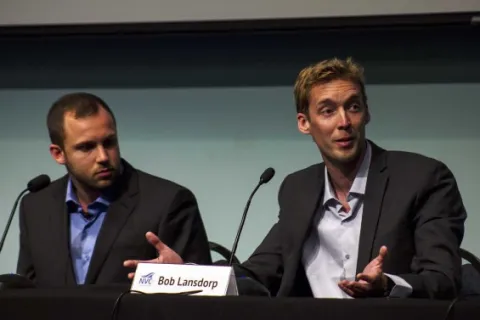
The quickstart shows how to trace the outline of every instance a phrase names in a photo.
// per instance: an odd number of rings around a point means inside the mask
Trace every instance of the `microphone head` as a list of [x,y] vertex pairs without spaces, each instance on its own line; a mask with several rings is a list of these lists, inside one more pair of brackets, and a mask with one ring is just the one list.
[[29,192],[36,192],[41,190],[49,185],[51,181],[49,176],[44,174],[42,174],[38,176],[29,181],[27,185],[27,188]]
[[273,168],[269,167],[263,172],[260,178],[260,183],[263,184],[267,183],[272,179],[275,174],[275,170]]

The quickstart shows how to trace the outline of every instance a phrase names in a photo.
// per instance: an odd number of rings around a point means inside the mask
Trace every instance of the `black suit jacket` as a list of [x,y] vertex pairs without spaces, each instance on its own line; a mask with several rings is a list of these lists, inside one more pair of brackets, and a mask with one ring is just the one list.
[[[156,177],[135,169],[123,160],[124,171],[115,188],[116,193],[110,205],[98,236],[86,278],[85,284],[99,284],[130,283],[126,275],[133,270],[123,267],[123,261],[129,259],[154,259],[157,255],[156,250],[147,242],[145,235],[148,230],[156,233],[163,242],[179,254],[185,261],[200,264],[211,264],[211,257],[207,237],[194,194],[187,189],[170,181]],[[68,175],[55,181],[45,189],[25,196],[21,203],[19,216],[20,224],[20,250],[17,269],[17,273],[25,275],[39,286],[61,286],[76,285],[70,254],[70,221],[65,204]]]
[[[387,246],[389,252],[384,265],[384,272],[401,276],[413,287],[412,297],[450,298],[457,294],[461,281],[461,259],[459,255],[459,249],[464,233],[465,209],[453,175],[445,165],[436,160],[412,153],[383,150],[372,143],[372,157],[367,182],[360,236],[357,271],[361,272],[370,261],[377,256],[381,245]],[[279,192],[279,202],[280,208],[279,219],[258,248],[244,264],[236,267],[236,272],[255,278],[266,286],[274,296],[312,296],[301,259],[303,246],[313,226],[313,218],[323,198],[325,164],[321,163],[291,174],[284,179]]]

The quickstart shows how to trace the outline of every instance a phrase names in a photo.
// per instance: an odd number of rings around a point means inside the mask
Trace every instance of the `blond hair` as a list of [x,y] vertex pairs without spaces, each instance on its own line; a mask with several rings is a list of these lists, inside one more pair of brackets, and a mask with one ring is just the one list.
[[294,88],[294,94],[297,113],[303,113],[308,117],[310,94],[312,87],[319,84],[323,84],[335,80],[348,80],[354,82],[360,87],[364,104],[367,105],[367,97],[365,91],[365,83],[363,67],[355,62],[350,57],[345,60],[343,60],[336,58],[325,60],[309,66],[301,70],[296,80]]

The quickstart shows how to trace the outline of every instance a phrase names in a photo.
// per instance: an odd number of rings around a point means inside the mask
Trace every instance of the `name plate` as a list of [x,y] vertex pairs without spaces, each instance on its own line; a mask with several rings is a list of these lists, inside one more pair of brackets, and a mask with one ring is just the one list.
[[132,283],[131,290],[139,291],[145,293],[163,293],[212,296],[238,295],[238,292],[233,268],[229,266],[210,266],[185,264],[181,265],[177,264],[167,264],[139,263],[136,269],[134,278]]

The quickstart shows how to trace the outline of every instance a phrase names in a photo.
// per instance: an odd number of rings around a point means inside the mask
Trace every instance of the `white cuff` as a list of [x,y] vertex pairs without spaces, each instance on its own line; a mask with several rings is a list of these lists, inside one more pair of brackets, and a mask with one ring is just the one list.
[[390,292],[389,297],[400,298],[405,298],[411,295],[411,294],[413,290],[411,285],[406,281],[402,278],[398,276],[384,273],[386,274],[385,275],[393,281],[395,285],[394,286]]

